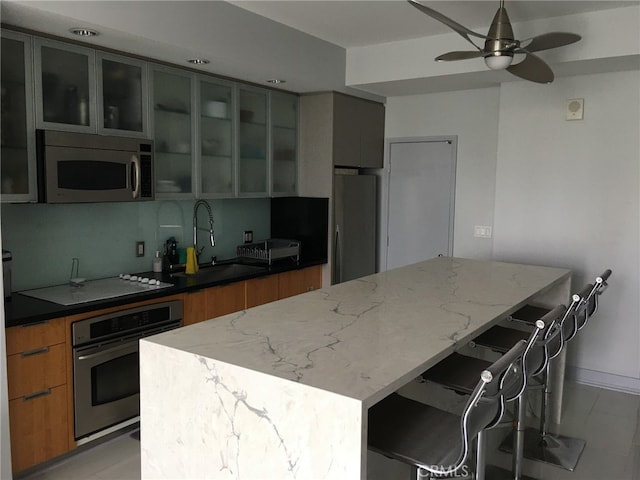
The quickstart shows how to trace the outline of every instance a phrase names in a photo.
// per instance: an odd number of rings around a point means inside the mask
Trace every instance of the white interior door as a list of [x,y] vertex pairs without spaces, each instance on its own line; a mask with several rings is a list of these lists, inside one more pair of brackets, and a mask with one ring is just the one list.
[[455,138],[448,140],[428,140],[394,141],[390,142],[389,158],[389,170],[387,237],[387,270],[425,260],[440,255],[451,255],[453,248],[453,230],[456,158]]

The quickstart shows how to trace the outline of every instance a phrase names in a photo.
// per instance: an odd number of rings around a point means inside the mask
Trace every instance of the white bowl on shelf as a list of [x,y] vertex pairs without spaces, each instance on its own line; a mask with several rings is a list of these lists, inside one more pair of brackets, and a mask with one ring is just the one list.
[[203,105],[203,111],[206,116],[218,118],[227,118],[227,103],[222,101],[206,101]]

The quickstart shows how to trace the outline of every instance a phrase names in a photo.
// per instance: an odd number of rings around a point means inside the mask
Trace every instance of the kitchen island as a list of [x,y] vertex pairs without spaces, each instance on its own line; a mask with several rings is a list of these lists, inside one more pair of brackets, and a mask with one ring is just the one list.
[[142,340],[140,348],[142,479],[267,478],[307,478],[366,479],[368,408],[404,385],[431,366],[532,299],[549,306],[565,302],[569,295],[570,272],[564,269],[442,257],[304,294]]

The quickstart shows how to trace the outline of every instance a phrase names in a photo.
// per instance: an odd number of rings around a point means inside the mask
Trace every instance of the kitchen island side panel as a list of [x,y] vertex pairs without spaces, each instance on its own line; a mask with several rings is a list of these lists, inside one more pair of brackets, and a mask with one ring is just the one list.
[[354,479],[366,477],[366,451],[363,452],[363,408],[361,402],[344,396],[165,346],[143,339],[140,343],[141,435],[141,479],[234,479],[243,478]]

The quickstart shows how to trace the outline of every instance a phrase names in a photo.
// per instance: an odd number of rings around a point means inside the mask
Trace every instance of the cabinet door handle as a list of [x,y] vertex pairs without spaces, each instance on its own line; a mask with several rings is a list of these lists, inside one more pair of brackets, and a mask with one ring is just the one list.
[[22,328],[27,328],[36,326],[49,323],[49,320],[42,320],[44,321],[33,322],[19,326]]
[[49,346],[46,346],[41,348],[23,352],[21,353],[21,357],[24,357],[23,358],[32,356],[42,354],[48,353],[50,350]]
[[26,395],[23,397],[23,401],[27,401],[35,399],[41,397],[46,396],[51,394],[51,390],[52,389],[48,388],[46,389],[41,391]]

